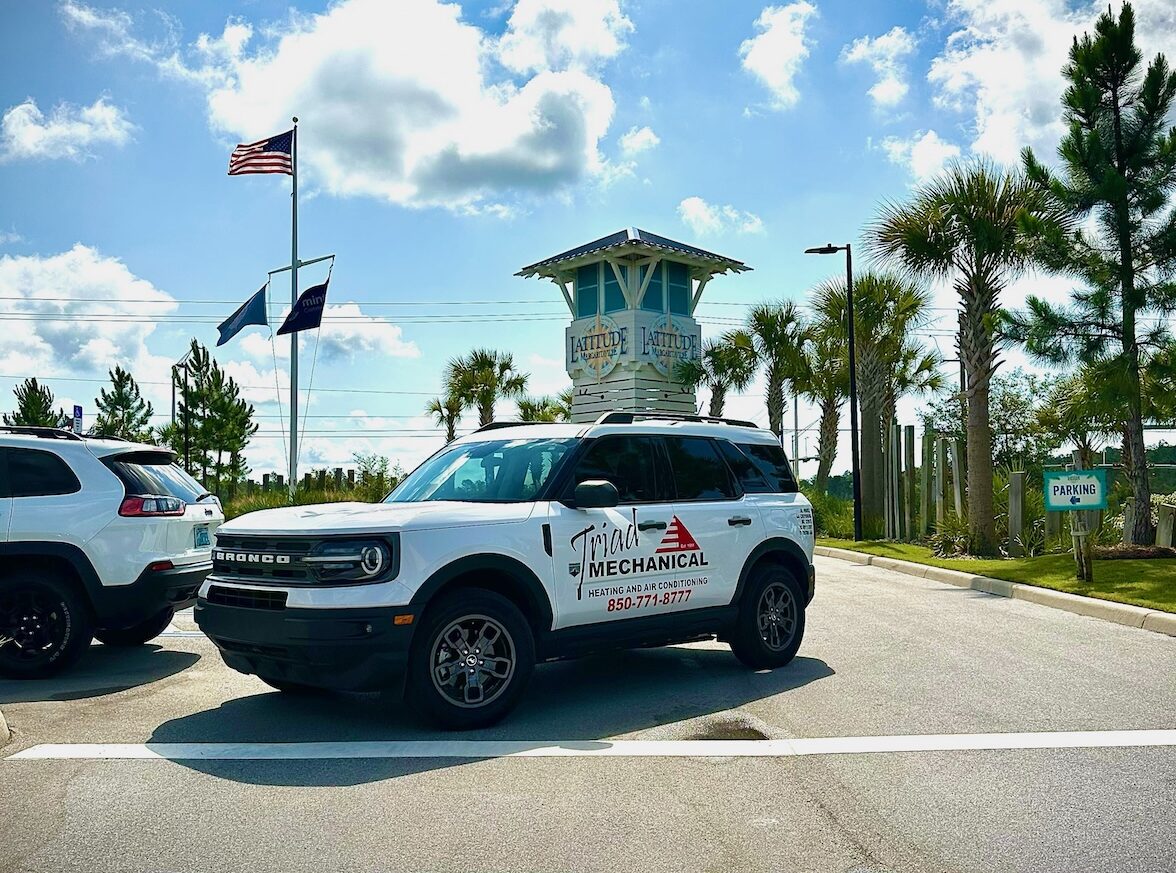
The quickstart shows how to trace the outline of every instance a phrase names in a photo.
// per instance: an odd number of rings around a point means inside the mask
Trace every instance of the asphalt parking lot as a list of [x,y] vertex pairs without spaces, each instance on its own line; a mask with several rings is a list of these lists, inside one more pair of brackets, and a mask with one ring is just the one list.
[[[228,669],[185,614],[155,643],[129,652],[95,646],[77,670],[50,682],[0,684],[0,699],[15,736],[0,752],[0,871],[201,870],[868,871],[1176,871],[1176,749],[1167,738],[1176,726],[1176,639],[882,570],[818,557],[818,586],[800,656],[784,671],[751,674],[717,643],[622,653],[539,667],[522,708],[494,729],[458,735],[429,731],[381,695],[286,696]],[[1141,746],[1130,731],[1169,731]],[[824,747],[816,738],[861,738]]]

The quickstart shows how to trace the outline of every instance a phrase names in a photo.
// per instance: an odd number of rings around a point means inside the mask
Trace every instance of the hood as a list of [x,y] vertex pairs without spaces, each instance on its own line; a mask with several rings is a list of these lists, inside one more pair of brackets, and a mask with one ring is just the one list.
[[527,519],[534,510],[535,503],[479,503],[447,501],[375,504],[353,502],[306,505],[257,511],[238,517],[220,526],[218,533],[242,535],[294,535],[352,533],[375,534],[414,529],[430,529],[519,522]]

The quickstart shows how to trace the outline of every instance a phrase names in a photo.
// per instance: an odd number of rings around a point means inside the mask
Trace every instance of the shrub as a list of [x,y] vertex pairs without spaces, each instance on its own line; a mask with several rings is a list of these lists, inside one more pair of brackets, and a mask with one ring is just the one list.
[[813,506],[815,529],[819,535],[842,539],[853,539],[854,532],[853,521],[853,505],[851,500],[829,495],[805,486],[802,490]]
[[928,544],[935,556],[944,558],[964,556],[968,554],[969,532],[966,519],[953,512],[948,512],[945,516],[944,520],[928,538]]

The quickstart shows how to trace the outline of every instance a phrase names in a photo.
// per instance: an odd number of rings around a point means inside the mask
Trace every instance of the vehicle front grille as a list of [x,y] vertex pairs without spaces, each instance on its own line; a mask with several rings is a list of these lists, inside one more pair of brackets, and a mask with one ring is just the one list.
[[[311,539],[226,535],[218,533],[213,554],[213,573],[223,578],[262,583],[283,584],[313,584],[314,580],[307,566],[301,560],[311,549],[314,543]],[[225,560],[220,555],[221,550],[249,556],[289,557],[288,563],[268,563],[246,560],[239,561]]]
[[213,604],[236,607],[266,610],[281,610],[285,608],[287,599],[287,591],[265,591],[250,589],[234,588],[212,585],[209,589],[206,600]]

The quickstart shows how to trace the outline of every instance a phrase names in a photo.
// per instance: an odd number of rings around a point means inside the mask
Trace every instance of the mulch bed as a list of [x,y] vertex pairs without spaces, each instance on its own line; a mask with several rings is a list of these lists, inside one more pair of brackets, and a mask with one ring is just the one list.
[[1116,545],[1112,546],[1097,546],[1093,548],[1093,555],[1097,560],[1176,558],[1176,549],[1167,547],[1142,545]]

